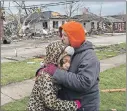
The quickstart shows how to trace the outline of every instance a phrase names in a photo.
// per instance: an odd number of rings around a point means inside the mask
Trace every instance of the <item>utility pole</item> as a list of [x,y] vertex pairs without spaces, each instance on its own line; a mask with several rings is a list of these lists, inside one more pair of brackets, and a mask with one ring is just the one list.
[[0,2],[0,36],[1,42],[2,42],[4,34],[3,25],[3,21],[5,20],[4,11],[4,10],[1,4],[1,0]]
[[25,1],[23,1],[24,9],[27,16],[28,16],[27,9],[26,11],[25,5]]
[[[101,31],[100,29],[103,27],[101,25],[100,27],[101,22],[101,18],[102,10],[102,4],[104,3],[101,3],[100,6],[100,13],[99,14],[100,18],[98,23],[97,26],[98,33],[100,34],[100,30]],[[102,25],[103,25],[104,24],[102,24]]]
[[101,22],[101,18],[102,8],[102,4],[104,3],[101,3],[100,12],[99,16],[100,16],[99,24]]
[[100,12],[100,16],[101,18],[102,8],[102,4],[104,3],[101,3]]
[[2,24],[3,26],[2,21],[2,11],[1,4],[1,0],[0,3],[0,38],[2,41]]

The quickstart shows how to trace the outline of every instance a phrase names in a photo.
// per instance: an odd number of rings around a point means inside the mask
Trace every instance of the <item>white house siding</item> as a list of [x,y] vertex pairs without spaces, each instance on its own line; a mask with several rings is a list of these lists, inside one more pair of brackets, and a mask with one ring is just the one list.
[[42,22],[37,22],[35,26],[36,31],[37,30],[41,30],[43,27]]
[[50,23],[49,21],[50,25],[50,29],[53,30],[53,21],[58,21],[58,28],[62,25],[62,21],[66,21],[66,19],[50,19]]
[[95,29],[97,29],[97,25],[98,21],[91,21],[94,22]]
[[86,31],[88,31],[89,32],[91,28],[91,22],[86,22],[86,28],[85,26]]
[[31,26],[33,28],[35,32],[41,30],[43,28],[42,23],[43,22],[35,22],[37,23],[30,24],[30,28]]
[[[84,23],[86,23],[85,27],[84,28],[89,32],[91,29],[91,23],[94,22],[95,29],[97,29],[97,25],[98,21],[92,20],[94,21],[86,22],[81,22],[84,27]],[[99,26],[102,28],[103,27],[103,23],[101,22]]]
[[[86,31],[89,32],[91,28],[91,22],[82,22],[82,24]],[[84,24],[84,23],[86,23],[85,27]]]
[[51,19],[49,22],[49,29],[52,30],[53,30],[53,21]]
[[58,26],[60,27],[62,25],[62,21],[66,21],[65,20],[61,20],[63,19],[59,20],[59,22]]
[[[47,20],[48,28],[44,30],[50,31],[54,30],[58,30],[58,29],[62,24],[62,21],[66,21],[66,19],[49,19],[51,20]],[[36,31],[42,29],[43,29],[43,21],[39,21],[41,22],[37,22],[30,25],[32,26],[29,27],[33,27],[35,30]],[[53,26],[53,21],[58,21],[58,28],[57,29],[54,29]],[[45,22],[45,21],[44,20],[44,22]]]
[[47,30],[50,30],[51,26],[50,28],[50,20],[47,20]]

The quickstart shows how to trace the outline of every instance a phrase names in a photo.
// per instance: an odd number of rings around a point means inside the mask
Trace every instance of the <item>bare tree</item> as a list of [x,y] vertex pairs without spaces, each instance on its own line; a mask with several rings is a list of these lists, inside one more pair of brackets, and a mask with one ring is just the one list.
[[23,7],[27,16],[28,16],[28,13],[25,5],[25,1],[21,2],[23,3]]
[[3,33],[3,27],[2,29],[3,25],[3,17],[2,8],[2,4],[0,0],[0,37],[2,41]]
[[[17,7],[18,13],[19,14],[13,14],[13,13],[10,8],[10,1],[9,3],[9,7],[8,8],[9,12],[5,12],[9,14],[9,16],[11,16],[14,21],[17,22],[17,26],[16,30],[11,30],[14,31],[17,36],[20,36],[20,33],[22,36],[22,26],[24,26],[26,21],[31,15],[33,13],[28,14],[27,11],[29,10],[26,10],[25,6],[25,2],[24,1],[16,2],[18,1],[13,1],[14,4],[15,2],[15,7]],[[21,22],[22,13],[25,9],[26,17],[23,22],[23,25]],[[24,10],[23,11],[23,9],[24,9]],[[31,22],[31,21],[30,20],[30,22]],[[13,33],[13,32],[12,31],[12,33]]]
[[[11,6],[10,6],[10,1],[9,1],[8,11],[5,12],[9,15],[9,17],[11,17],[12,18],[12,21],[15,21],[18,24],[16,25],[16,30],[12,30],[10,29],[12,31],[12,33],[14,33],[14,31],[17,36],[19,36],[19,31],[21,27],[21,21],[20,20],[21,19],[21,12],[22,12],[22,2],[20,2],[18,3],[18,2],[13,1],[13,4],[14,2],[19,5],[17,6],[17,9],[18,9],[18,15],[15,14],[11,11],[11,8],[10,8]],[[8,17],[5,18],[8,19]],[[8,12],[9,11],[9,12]]]
[[[68,20],[70,20],[76,11],[78,12],[78,10],[84,6],[83,2],[77,1],[68,1],[66,0],[65,5],[65,9],[64,7],[66,15],[68,16]],[[78,4],[78,2],[79,2],[79,3]]]
[[18,35],[19,35],[19,31],[20,31],[22,25],[21,24],[21,20],[20,22],[21,18],[21,14],[23,5],[23,1],[21,1],[18,3],[17,1],[13,1],[19,6],[18,9],[18,14],[17,21],[18,19],[18,24],[17,29],[18,27],[17,34]]

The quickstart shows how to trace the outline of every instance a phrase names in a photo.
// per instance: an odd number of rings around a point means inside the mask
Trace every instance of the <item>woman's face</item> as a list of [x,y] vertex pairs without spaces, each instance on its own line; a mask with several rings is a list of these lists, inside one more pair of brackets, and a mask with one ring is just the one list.
[[71,61],[71,57],[68,55],[64,57],[63,60],[63,64],[61,68],[64,70],[68,70],[70,66]]
[[67,34],[66,35],[65,31],[62,30],[62,42],[67,45],[71,45],[70,44]]

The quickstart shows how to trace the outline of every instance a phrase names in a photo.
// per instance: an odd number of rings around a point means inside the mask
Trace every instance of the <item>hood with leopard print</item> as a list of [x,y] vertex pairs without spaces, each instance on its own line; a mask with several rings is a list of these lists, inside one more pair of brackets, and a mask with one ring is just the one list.
[[60,41],[56,41],[51,43],[46,47],[46,56],[43,62],[45,63],[43,64],[47,64],[52,63],[57,65],[57,63],[58,65],[60,61],[64,56],[68,55],[72,56],[74,53],[74,48],[70,47],[72,46],[67,46]]
[[39,68],[36,72],[35,76],[41,75],[41,73],[46,65],[50,64],[51,63],[55,64],[56,65],[60,64],[60,60],[67,55],[68,55],[72,56],[74,53],[74,48],[70,46],[67,46],[60,41],[56,41],[51,43],[46,47],[46,55],[43,61],[40,63],[41,67],[42,68]]

